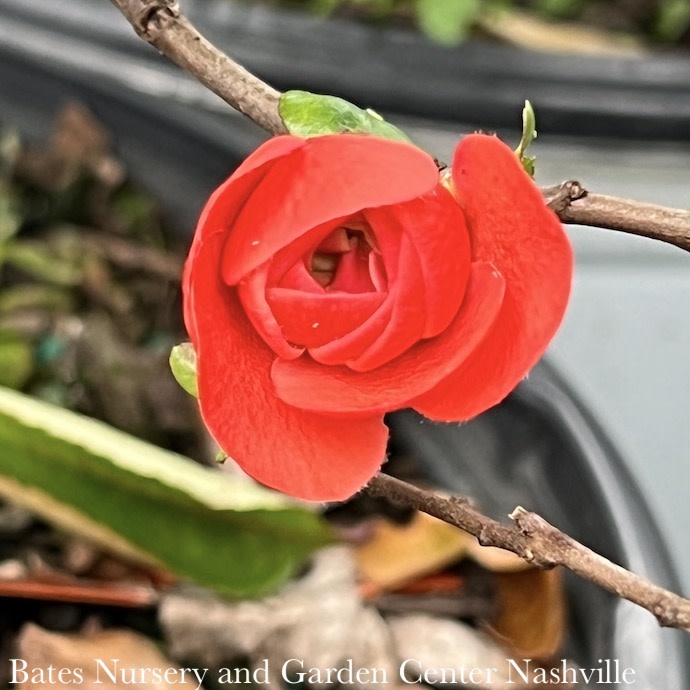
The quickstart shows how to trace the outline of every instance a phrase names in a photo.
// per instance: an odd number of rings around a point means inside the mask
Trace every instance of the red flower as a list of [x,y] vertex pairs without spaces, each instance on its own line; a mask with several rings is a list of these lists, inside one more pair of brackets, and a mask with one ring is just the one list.
[[495,137],[474,134],[461,140],[452,165],[453,196],[441,183],[435,163],[426,153],[410,145],[362,135],[330,135],[305,140],[291,136],[275,137],[257,149],[213,195],[203,211],[184,272],[185,321],[198,357],[199,398],[204,421],[219,444],[254,478],[285,493],[312,500],[342,500],[355,493],[374,475],[384,460],[388,433],[382,415],[389,410],[412,407],[434,420],[467,420],[501,401],[539,359],[561,321],[568,299],[572,268],[571,248],[562,228],[511,150]]

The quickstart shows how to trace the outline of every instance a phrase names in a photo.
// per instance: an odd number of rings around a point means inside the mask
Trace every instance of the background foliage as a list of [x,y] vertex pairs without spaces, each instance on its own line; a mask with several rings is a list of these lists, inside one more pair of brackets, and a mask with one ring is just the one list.
[[690,45],[690,0],[272,0],[287,5],[305,7],[318,13],[354,16],[373,22],[416,23],[420,29],[432,39],[445,44],[455,44],[463,40],[472,32],[490,32],[491,19],[498,13],[526,12],[535,17],[549,21],[574,20],[614,32],[638,35],[654,43]]

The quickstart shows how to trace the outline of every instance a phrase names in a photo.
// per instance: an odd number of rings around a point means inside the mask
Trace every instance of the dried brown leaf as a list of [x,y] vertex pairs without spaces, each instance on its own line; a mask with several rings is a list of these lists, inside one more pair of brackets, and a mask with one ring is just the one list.
[[557,569],[547,570],[532,569],[521,572],[495,575],[499,612],[491,624],[494,634],[510,646],[515,654],[526,658],[547,659],[553,656],[560,648],[563,642],[566,628],[566,604],[561,571]]
[[474,538],[464,531],[423,513],[417,513],[410,523],[400,526],[382,520],[376,527],[373,539],[357,548],[356,553],[358,568],[361,577],[385,589],[394,589],[419,577],[438,571],[459,560],[467,551],[468,545]]

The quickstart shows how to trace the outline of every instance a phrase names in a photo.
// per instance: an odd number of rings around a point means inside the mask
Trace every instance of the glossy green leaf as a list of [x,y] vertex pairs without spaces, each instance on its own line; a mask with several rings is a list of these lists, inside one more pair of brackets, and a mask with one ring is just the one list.
[[156,564],[230,596],[259,596],[280,584],[293,574],[312,550],[330,541],[330,531],[318,515],[276,493],[214,469],[202,467],[185,458],[143,442],[96,421],[0,387],[0,495],[25,506],[55,524],[95,541],[104,548],[147,563]]
[[191,343],[182,343],[172,348],[169,360],[171,370],[176,380],[185,391],[194,397],[198,397],[197,371],[196,362],[196,354]]
[[417,0],[417,14],[420,27],[425,34],[437,42],[449,45],[457,44],[466,38],[468,32],[481,8],[480,0]]
[[279,105],[280,115],[289,133],[305,138],[327,134],[346,133],[356,133],[369,134],[399,141],[410,142],[409,138],[400,130],[386,121],[377,113],[371,110],[363,110],[341,98],[302,91],[293,90],[282,93]]

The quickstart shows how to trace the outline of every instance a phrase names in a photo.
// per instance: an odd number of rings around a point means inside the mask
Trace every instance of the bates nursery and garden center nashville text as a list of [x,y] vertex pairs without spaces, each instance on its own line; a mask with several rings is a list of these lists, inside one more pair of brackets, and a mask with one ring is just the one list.
[[103,686],[105,690],[110,687],[134,686],[181,685],[187,690],[201,690],[205,679],[221,685],[272,685],[280,687],[315,685],[343,685],[348,686],[418,684],[487,687],[508,685],[545,687],[566,684],[590,687],[600,685],[632,686],[636,684],[636,670],[624,666],[616,659],[600,659],[590,668],[577,667],[562,659],[546,669],[530,659],[505,659],[505,667],[459,667],[435,668],[427,666],[419,659],[404,659],[394,672],[382,667],[357,668],[352,659],[345,660],[341,666],[333,668],[311,668],[304,660],[292,658],[279,665],[264,658],[253,670],[244,668],[132,667],[115,658],[96,658],[82,667],[31,666],[27,660],[14,657],[9,660],[11,681],[29,689],[32,685],[77,686]]

